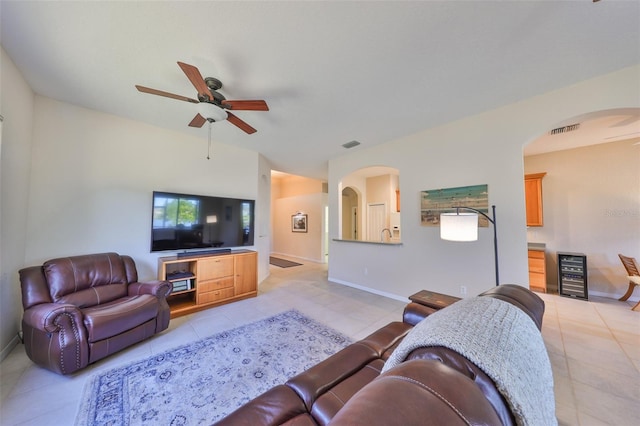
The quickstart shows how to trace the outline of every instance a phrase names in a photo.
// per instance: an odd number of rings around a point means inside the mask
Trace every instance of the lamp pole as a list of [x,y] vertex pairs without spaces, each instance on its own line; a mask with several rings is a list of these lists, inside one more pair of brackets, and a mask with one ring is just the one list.
[[484,216],[487,220],[493,224],[494,244],[494,254],[495,270],[496,286],[499,286],[499,278],[498,255],[497,228],[496,221],[496,206],[492,204],[492,212],[493,218],[489,217],[488,215],[481,211],[473,208],[460,206],[461,207],[452,207],[456,209],[456,213],[459,214],[459,209],[469,210],[475,212]]

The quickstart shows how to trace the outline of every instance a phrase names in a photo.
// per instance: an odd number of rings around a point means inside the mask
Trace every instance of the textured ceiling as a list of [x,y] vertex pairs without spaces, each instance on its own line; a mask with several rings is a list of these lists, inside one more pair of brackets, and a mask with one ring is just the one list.
[[133,86],[138,84],[190,97],[197,94],[175,61],[196,65],[204,76],[218,77],[225,84],[221,92],[229,99],[266,99],[270,112],[243,111],[235,113],[259,131],[249,136],[227,122],[213,124],[214,141],[262,152],[279,171],[317,178],[327,178],[327,161],[346,152],[341,145],[355,139],[362,143],[355,151],[590,78],[640,63],[640,2],[634,1],[454,1],[298,2],[126,1],[0,1],[1,43],[36,93],[62,101],[197,136],[206,140],[207,130],[187,127],[196,112],[194,104],[140,93]]

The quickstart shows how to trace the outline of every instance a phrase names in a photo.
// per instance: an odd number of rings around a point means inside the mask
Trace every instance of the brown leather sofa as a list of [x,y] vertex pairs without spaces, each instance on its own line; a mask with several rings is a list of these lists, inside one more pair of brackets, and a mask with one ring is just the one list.
[[22,291],[23,315],[23,338],[27,354],[34,363],[60,374],[71,374],[97,361],[166,329],[169,325],[170,313],[166,298],[171,293],[171,284],[165,281],[138,282],[137,270],[132,258],[114,253],[103,253],[52,259],[39,266],[27,267],[19,271]]
[[[479,368],[463,356],[445,347],[431,346],[413,350],[400,365],[380,374],[386,360],[414,325],[443,306],[413,302],[406,305],[402,322],[392,322],[286,382],[273,388],[242,406],[215,425],[365,425],[516,425],[516,419],[507,402],[491,379]],[[511,303],[526,313],[540,331],[544,310],[544,301],[524,287],[513,285],[501,285],[481,294]],[[445,297],[450,301],[458,298]]]

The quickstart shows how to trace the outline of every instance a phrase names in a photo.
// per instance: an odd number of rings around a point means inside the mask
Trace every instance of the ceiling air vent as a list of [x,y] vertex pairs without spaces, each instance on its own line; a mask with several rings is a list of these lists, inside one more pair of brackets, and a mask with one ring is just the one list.
[[556,128],[550,131],[550,135],[554,135],[568,132],[578,130],[580,126],[580,123],[576,123],[574,124],[569,125],[562,127]]
[[342,145],[344,148],[349,149],[354,147],[360,145],[360,142],[354,140],[349,142],[348,142]]

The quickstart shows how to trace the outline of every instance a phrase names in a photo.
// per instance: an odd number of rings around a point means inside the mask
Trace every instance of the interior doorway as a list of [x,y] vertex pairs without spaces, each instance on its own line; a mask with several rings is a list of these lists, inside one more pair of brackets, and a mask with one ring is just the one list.
[[[328,259],[329,242],[328,231],[329,216],[328,211],[328,187],[325,181],[275,171],[271,171],[271,242],[270,253],[274,255],[283,255],[313,262],[326,263]],[[294,229],[293,220],[300,215],[304,215],[305,219],[304,229]]]
[[357,192],[352,187],[345,187],[342,192],[342,239],[358,240],[361,237],[359,229],[358,221],[359,217],[358,210],[359,201],[360,199]]

